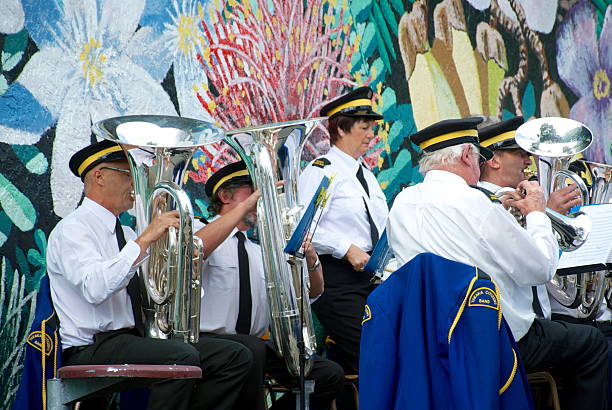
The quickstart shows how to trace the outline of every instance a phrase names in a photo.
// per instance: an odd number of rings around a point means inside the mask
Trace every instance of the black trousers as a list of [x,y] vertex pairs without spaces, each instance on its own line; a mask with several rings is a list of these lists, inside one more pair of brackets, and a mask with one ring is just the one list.
[[535,319],[527,334],[517,343],[522,360],[527,372],[548,370],[563,377],[563,387],[560,392],[561,396],[561,408],[569,410],[593,410],[610,408],[610,352],[607,340],[600,331],[593,327],[559,321],[540,319]]
[[325,289],[322,295],[311,305],[318,319],[329,335],[336,343],[333,350],[334,355],[329,357],[341,364],[346,374],[358,374],[361,330],[365,303],[368,296],[375,287],[370,283],[371,275],[353,270],[352,265],[347,261],[335,258],[330,255],[321,255],[320,259],[322,264],[325,283]]
[[[261,410],[265,409],[263,383],[265,374],[268,374],[291,391],[291,387],[297,384],[298,380],[290,375],[283,359],[276,354],[272,342],[264,341],[257,337],[246,335],[223,335],[207,333],[201,335],[201,339],[221,339],[239,342],[245,346],[252,352],[254,361],[245,384],[236,404],[236,409],[244,409]],[[314,391],[310,396],[310,408],[315,410],[329,409],[331,403],[343,388],[344,374],[340,366],[333,362],[315,356],[313,367],[307,378],[315,381]],[[286,393],[274,404],[273,410],[295,409],[295,397],[293,393]]]
[[80,364],[175,364],[200,366],[202,370],[202,379],[192,379],[162,380],[151,385],[148,405],[149,409],[167,410],[192,409],[233,409],[239,392],[245,381],[253,360],[250,351],[240,344],[226,340],[208,338],[202,339],[196,346],[177,341],[146,338],[134,334],[133,330],[122,330],[102,333],[96,335],[94,343],[83,348],[67,350],[63,357],[65,364],[73,365]]

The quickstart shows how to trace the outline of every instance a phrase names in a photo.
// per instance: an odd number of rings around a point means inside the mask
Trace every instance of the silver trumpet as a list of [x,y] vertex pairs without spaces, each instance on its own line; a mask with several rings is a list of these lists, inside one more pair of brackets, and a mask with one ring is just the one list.
[[151,245],[149,252],[150,257],[142,263],[139,272],[139,280],[143,304],[146,336],[154,338],[170,338],[196,343],[199,337],[199,322],[201,298],[201,271],[203,248],[201,239],[193,234],[193,212],[190,200],[181,186],[187,169],[196,147],[220,141],[224,136],[223,130],[211,123],[192,119],[170,116],[136,115],[111,118],[95,123],[92,129],[97,136],[119,143],[125,152],[132,172],[134,205],[138,235],[143,232],[156,214],[176,209],[180,214],[180,229],[170,228],[167,233]]
[[[567,185],[569,179],[579,187],[583,205],[591,204],[591,196],[585,182],[576,174],[568,169],[574,156],[587,149],[593,140],[592,132],[583,124],[571,119],[555,117],[546,117],[526,122],[516,130],[515,139],[518,145],[525,150],[538,157],[538,178],[547,200],[551,193]],[[576,310],[576,317],[595,317],[605,291],[605,274],[600,271],[563,276],[557,275],[546,285],[550,295],[562,305]],[[554,216],[565,222],[569,222],[567,218],[572,220],[571,225],[560,225],[551,219],[558,236],[560,248],[564,251],[573,251],[585,242],[591,229],[591,220],[585,215],[570,215],[566,217],[555,212]],[[573,239],[574,233],[582,233],[582,238]]]
[[260,188],[261,196],[257,208],[259,237],[262,247],[268,300],[270,308],[272,335],[277,352],[284,358],[288,369],[294,376],[298,376],[300,371],[300,343],[304,343],[306,361],[303,370],[306,376],[310,371],[316,344],[307,288],[308,278],[305,260],[284,253],[284,249],[299,220],[301,212],[297,194],[297,182],[300,169],[300,156],[306,141],[322,118],[310,119],[271,124],[228,131],[225,140],[244,160],[256,188]]

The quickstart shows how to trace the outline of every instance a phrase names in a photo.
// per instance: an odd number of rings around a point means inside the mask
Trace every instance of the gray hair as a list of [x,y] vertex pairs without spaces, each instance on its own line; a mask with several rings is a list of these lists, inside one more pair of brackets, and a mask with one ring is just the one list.
[[461,157],[463,150],[466,145],[472,145],[473,148],[472,153],[474,161],[478,161],[479,157],[479,151],[478,147],[470,143],[465,143],[456,145],[440,149],[430,153],[423,152],[419,162],[419,169],[421,174],[424,174],[431,170],[450,165],[456,163]]

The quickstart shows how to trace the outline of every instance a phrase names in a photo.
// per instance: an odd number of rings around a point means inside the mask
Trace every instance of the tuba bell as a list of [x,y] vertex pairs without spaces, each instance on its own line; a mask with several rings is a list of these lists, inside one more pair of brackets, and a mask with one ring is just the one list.
[[[311,368],[316,344],[307,288],[301,284],[309,283],[305,260],[284,253],[284,249],[299,221],[301,210],[297,195],[297,181],[300,170],[300,158],[304,145],[314,129],[324,118],[310,119],[271,124],[227,131],[225,141],[236,150],[245,162],[250,175],[256,188],[260,189],[261,197],[257,205],[258,231],[262,247],[268,301],[270,308],[272,335],[277,352],[283,357],[288,369],[294,376],[298,376],[301,368],[307,376]],[[305,357],[304,367],[300,366],[300,346],[303,342]]]
[[203,250],[201,238],[193,235],[193,211],[189,197],[181,187],[187,168],[196,147],[220,141],[224,135],[223,130],[211,123],[192,119],[170,116],[137,115],[109,118],[94,124],[93,130],[96,135],[120,144],[126,154],[132,172],[133,182],[134,208],[136,216],[136,232],[141,235],[156,214],[176,209],[180,215],[179,229],[171,228],[149,248],[150,257],[140,265],[139,276],[146,336],[156,338],[171,338],[193,343],[197,343],[199,336],[199,321],[201,298],[201,270]]
[[[551,193],[567,185],[569,179],[579,187],[583,205],[591,204],[591,196],[584,180],[568,169],[574,156],[589,148],[593,138],[592,133],[584,124],[571,119],[555,117],[545,117],[526,122],[516,130],[515,140],[521,148],[538,157],[537,165],[539,181],[547,200]],[[546,284],[549,294],[563,306],[576,310],[576,315],[582,318],[595,316],[605,292],[605,274],[600,271],[563,276],[555,275],[551,281]],[[566,217],[553,211],[556,218],[551,220],[558,236],[560,247],[563,251],[573,251],[584,243],[590,230],[591,222],[585,215],[575,214]],[[573,219],[572,225],[559,225],[557,219],[568,221],[568,218]],[[585,238],[573,240],[573,233],[582,233]]]

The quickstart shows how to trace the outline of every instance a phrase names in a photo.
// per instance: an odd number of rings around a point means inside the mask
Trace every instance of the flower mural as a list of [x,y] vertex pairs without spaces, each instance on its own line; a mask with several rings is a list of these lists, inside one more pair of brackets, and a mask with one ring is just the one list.
[[557,34],[557,63],[560,76],[565,83],[580,99],[571,107],[570,116],[588,126],[594,134],[594,140],[588,150],[584,153],[586,158],[596,162],[612,164],[612,94],[610,86],[612,75],[612,7],[608,6],[599,38],[597,38],[597,10],[590,2],[582,1],[573,7],[566,18],[562,23]]
[[[29,1],[23,2],[26,19],[25,25],[39,49],[28,61],[18,79],[3,96],[5,110],[16,100],[30,109],[21,111],[22,118],[11,118],[0,124],[0,140],[11,143],[35,142],[47,128],[55,125],[50,181],[52,189],[54,213],[62,217],[75,208],[81,196],[82,186],[67,168],[67,162],[72,154],[89,143],[92,123],[108,117],[131,114],[176,114],[174,107],[159,83],[137,64],[127,51],[144,7],[144,1],[125,2],[121,0],[95,1],[73,0],[60,3]],[[15,133],[15,120],[25,123],[33,122],[26,136]],[[45,24],[39,24],[43,15]]]

